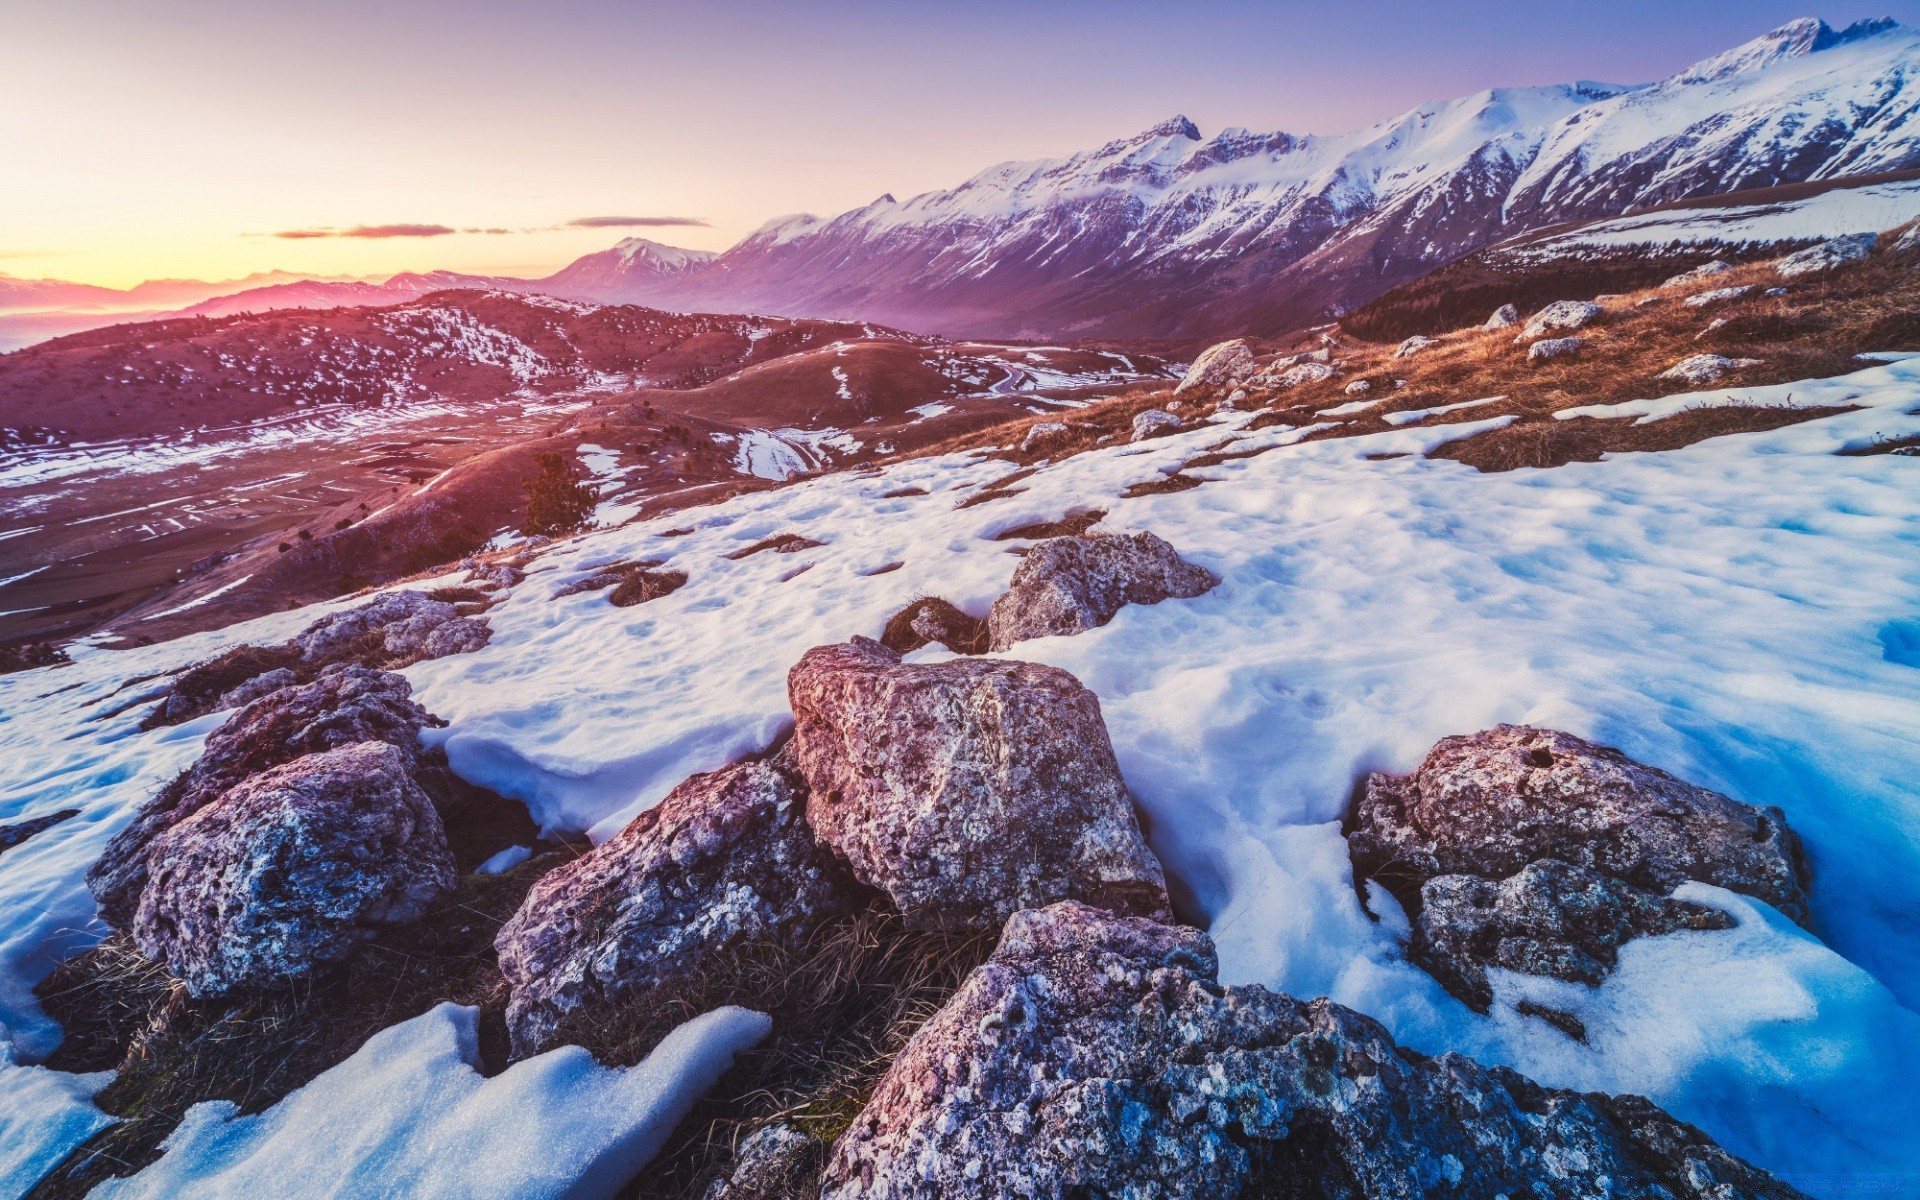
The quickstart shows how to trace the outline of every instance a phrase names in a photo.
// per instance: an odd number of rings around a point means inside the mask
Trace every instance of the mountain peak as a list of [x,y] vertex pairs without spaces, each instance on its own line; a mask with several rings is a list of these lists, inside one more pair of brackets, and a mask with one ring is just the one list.
[[1837,31],[1821,19],[1809,17],[1794,20],[1744,44],[1695,64],[1678,77],[1683,82],[1704,82],[1718,80],[1771,66],[1778,62],[1801,57],[1898,29],[1900,25],[1891,18],[1858,21]]
[[1178,137],[1194,141],[1202,140],[1200,132],[1193,122],[1183,115],[1177,115],[1144,132],[1141,136],[1142,140],[1160,137]]

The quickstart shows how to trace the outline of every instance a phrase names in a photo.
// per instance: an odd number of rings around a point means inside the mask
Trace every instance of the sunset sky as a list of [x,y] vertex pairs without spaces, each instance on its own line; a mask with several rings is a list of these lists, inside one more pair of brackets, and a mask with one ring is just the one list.
[[293,4],[231,0],[131,3],[118,0],[8,1],[0,22],[0,273],[122,286],[153,277],[227,278],[269,269],[372,276],[431,268],[538,275],[633,232],[684,246],[723,249],[773,215],[830,211],[952,184],[998,160],[1068,154],[1185,112],[1208,134],[1225,125],[1331,134],[1492,84],[1651,80],[1797,16],[1920,18],[1920,0],[1813,6],[1812,0],[1595,0],[1569,5],[1390,0],[1145,3],[862,2],[662,4],[584,0]]

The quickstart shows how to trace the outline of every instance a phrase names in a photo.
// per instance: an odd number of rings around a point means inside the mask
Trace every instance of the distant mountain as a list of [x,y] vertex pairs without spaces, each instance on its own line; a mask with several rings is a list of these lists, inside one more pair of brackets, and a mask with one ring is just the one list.
[[[1335,138],[1229,129],[1207,139],[1184,117],[1067,159],[1001,164],[954,188],[898,201],[889,196],[833,218],[781,217],[716,258],[619,278],[619,299],[677,307],[869,319],[921,330],[1000,336],[1199,336],[1227,332],[1272,333],[1335,317],[1396,285],[1490,243],[1552,223],[1606,217],[1689,197],[1920,165],[1920,129],[1908,80],[1920,72],[1920,35],[1891,21],[1862,22],[1840,30],[1807,18],[1648,86],[1577,84],[1484,91]],[[580,268],[575,294],[597,295],[585,259],[554,279]]]
[[528,283],[527,287],[554,295],[583,298],[606,302],[624,302],[630,298],[654,293],[661,286],[707,266],[719,258],[717,253],[673,247],[642,238],[633,237],[622,240],[610,249],[582,257],[550,277]]

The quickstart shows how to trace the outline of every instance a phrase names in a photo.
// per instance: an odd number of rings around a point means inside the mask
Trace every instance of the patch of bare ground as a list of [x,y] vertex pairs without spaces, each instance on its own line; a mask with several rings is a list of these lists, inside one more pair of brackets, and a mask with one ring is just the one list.
[[1106,516],[1106,510],[1093,509],[1063,517],[1059,520],[1038,522],[1007,529],[994,535],[994,540],[1041,539],[1082,535]]
[[1122,491],[1122,498],[1136,498],[1147,495],[1168,494],[1189,490],[1199,487],[1206,481],[1199,478],[1179,473],[1175,473],[1158,478],[1133,484]]
[[819,541],[796,534],[780,534],[729,553],[725,557],[731,560],[738,560],[763,552],[791,553],[825,544]]
[[890,618],[883,629],[881,642],[894,651],[904,654],[936,641],[961,654],[984,654],[989,649],[987,623],[982,619],[971,616],[941,597],[923,597],[915,600]]
[[1855,410],[1857,406],[1724,405],[1699,407],[1640,425],[1633,417],[1603,419],[1588,417],[1559,420],[1549,417],[1519,422],[1446,443],[1431,451],[1429,457],[1455,460],[1487,472],[1554,467],[1573,462],[1596,462],[1609,453],[1673,450],[1712,438],[1737,433],[1760,432]]

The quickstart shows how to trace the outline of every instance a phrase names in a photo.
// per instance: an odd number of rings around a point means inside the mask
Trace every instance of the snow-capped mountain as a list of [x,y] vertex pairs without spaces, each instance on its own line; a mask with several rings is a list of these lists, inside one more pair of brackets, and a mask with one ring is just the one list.
[[615,303],[630,297],[645,294],[656,285],[705,266],[719,257],[716,253],[669,246],[640,237],[628,237],[607,250],[582,257],[555,274],[534,284],[540,291],[561,296],[574,296]]
[[[1890,21],[1861,22],[1841,30],[1805,18],[1647,87],[1585,83],[1488,91],[1419,109],[1352,134],[1328,137],[1227,129],[1207,139],[1184,117],[1066,159],[1002,163],[953,188],[898,201],[890,195],[834,218],[779,217],[719,257],[674,259],[647,243],[638,270],[613,270],[622,248],[581,260],[541,286],[567,277],[574,293],[684,307],[874,319],[918,329],[1001,335],[1202,335],[1220,332],[1275,332],[1330,317],[1484,244],[1557,222],[1622,214],[1647,205],[1774,184],[1920,166],[1920,127],[1908,81],[1920,68],[1920,33]],[[601,271],[617,293],[598,292]]]

